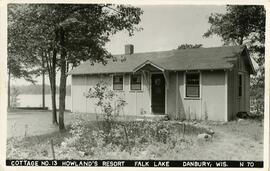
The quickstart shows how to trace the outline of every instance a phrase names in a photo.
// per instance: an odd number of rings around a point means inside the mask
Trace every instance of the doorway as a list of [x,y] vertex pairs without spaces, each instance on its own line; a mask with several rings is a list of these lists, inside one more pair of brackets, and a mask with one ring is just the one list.
[[155,114],[165,114],[165,80],[163,74],[152,74],[151,79],[151,96],[152,106],[151,104],[152,109],[152,113]]

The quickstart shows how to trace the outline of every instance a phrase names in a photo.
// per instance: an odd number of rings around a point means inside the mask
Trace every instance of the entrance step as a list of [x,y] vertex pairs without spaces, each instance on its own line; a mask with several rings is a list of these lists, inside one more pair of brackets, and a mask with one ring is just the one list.
[[168,116],[166,115],[155,115],[151,114],[153,115],[125,115],[119,116],[119,120],[135,121],[133,120],[137,121],[141,121],[145,120],[150,121],[155,121],[168,120]]

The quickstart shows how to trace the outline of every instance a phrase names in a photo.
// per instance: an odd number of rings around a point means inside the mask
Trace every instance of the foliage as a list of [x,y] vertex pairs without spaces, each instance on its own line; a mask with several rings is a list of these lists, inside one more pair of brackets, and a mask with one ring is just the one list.
[[[103,114],[105,122],[106,120],[107,130],[108,134],[111,130],[111,125],[114,120],[119,114],[120,109],[124,109],[122,108],[127,104],[125,100],[121,97],[118,96],[113,90],[109,89],[107,84],[108,83],[100,81],[102,82],[97,83],[95,87],[89,89],[88,93],[86,94],[86,98],[90,98],[91,99],[96,100],[95,106],[96,104],[100,109],[102,114]],[[117,104],[114,106],[115,102]]]
[[266,12],[264,6],[258,5],[227,5],[225,14],[216,13],[211,15],[208,21],[211,25],[207,32],[202,36],[209,37],[214,34],[220,36],[226,45],[246,45],[251,53],[251,55],[258,65],[255,76],[251,77],[251,89],[252,103],[254,103],[255,99],[260,99],[255,102],[257,103],[255,108],[258,109],[257,113],[263,113],[264,109],[264,79],[265,48],[265,32]]
[[[148,147],[150,151],[148,155],[154,158],[159,158],[162,152],[158,152],[160,154],[154,154],[159,150],[151,151],[154,146],[163,146],[167,148],[174,149],[188,149],[192,144],[192,138],[187,136],[183,137],[182,133],[179,133],[179,125],[166,122],[152,122],[144,120],[142,121],[129,121],[125,124],[124,122],[118,121],[113,122],[110,133],[106,132],[105,127],[99,127],[106,121],[91,122],[87,121],[82,117],[78,115],[72,125],[70,132],[72,136],[64,140],[60,147],[61,154],[64,156],[72,156],[76,155],[77,158],[97,159],[101,159],[105,156],[109,156],[118,157],[114,154],[121,154],[130,158],[132,156],[140,156]],[[191,127],[187,127],[191,134],[192,135],[196,135],[196,131],[192,133]],[[125,135],[125,130],[123,126],[126,125],[127,137]]]
[[[10,14],[14,11],[15,17],[10,19],[9,21],[23,37],[24,43],[28,47],[26,51],[30,54],[40,54],[38,60],[42,56],[46,58],[48,71],[52,85],[55,85],[55,69],[59,68],[61,73],[60,78],[60,86],[59,90],[60,94],[59,103],[59,126],[60,130],[64,130],[64,118],[66,87],[66,79],[68,70],[84,61],[89,60],[94,64],[96,62],[102,62],[104,65],[112,56],[105,48],[105,44],[110,41],[109,37],[119,31],[126,30],[129,34],[131,36],[140,29],[135,26],[139,24],[142,11],[142,9],[126,5],[102,4],[9,4]],[[22,44],[20,41],[15,43],[21,46]],[[18,49],[23,52],[25,52],[23,48]]]
[[[21,14],[20,13],[21,8],[16,8],[19,6],[15,5],[11,5],[8,9],[8,55],[7,64],[8,72],[15,78],[22,78],[22,77],[27,81],[34,83],[33,75],[37,74],[39,70],[33,69],[35,65],[37,65],[38,62],[35,57],[35,53],[30,53],[32,52],[28,50],[33,47],[26,43],[26,42],[30,41],[31,36],[30,33],[25,30],[16,23],[16,21]],[[21,25],[25,23],[20,23],[20,25]]]
[[[253,44],[258,41],[260,44],[264,44],[265,36],[265,10],[263,6],[255,5],[227,5],[225,14],[216,13],[211,15],[208,21],[211,25],[208,31],[203,36],[208,37],[215,34],[221,37],[226,44],[233,44],[240,45],[248,42]],[[262,50],[261,54],[265,52]]]
[[[255,115],[259,116],[258,115],[262,116],[264,111],[263,112],[264,106],[263,107],[264,103],[263,99],[264,95],[262,94],[259,95],[262,97],[256,98],[257,95],[251,96],[250,107],[250,112],[252,116],[257,116]],[[263,92],[263,90],[261,91],[258,93]]]
[[[95,104],[99,107],[100,107],[102,113],[105,114],[105,120],[111,120],[113,116],[112,117],[113,113],[117,113],[115,114],[118,115],[120,114],[115,112],[117,112],[121,109],[127,104],[123,97],[119,97],[114,91],[108,88],[108,84],[106,82],[101,82],[97,83],[95,87],[89,89],[88,93],[86,94],[86,98],[95,99],[98,101]],[[116,102],[117,102],[115,108],[113,108],[113,103]]]
[[180,44],[182,45],[178,46],[177,50],[178,48],[178,50],[183,49],[193,49],[202,47],[202,44],[193,44],[195,45],[191,44]]
[[[261,121],[246,119],[241,122],[233,121],[226,124],[214,123],[209,121],[205,124],[214,128],[216,133],[214,135],[213,141],[208,141],[202,144],[197,142],[197,135],[204,131],[198,129],[198,123],[194,126],[186,124],[186,132],[184,136],[183,131],[183,125],[176,122],[153,122],[145,120],[139,121],[128,121],[126,125],[126,129],[128,133],[129,143],[129,147],[123,132],[122,122],[115,122],[113,129],[112,142],[106,142],[104,138],[105,133],[100,125],[102,121],[87,121],[88,115],[83,114],[81,115],[77,114],[69,132],[64,133],[55,132],[50,134],[20,138],[9,138],[7,142],[7,159],[39,159],[52,160],[52,155],[49,142],[53,138],[56,160],[73,159],[87,160],[96,159],[125,159],[148,160],[152,159],[163,160],[217,160],[254,160],[258,161],[263,159],[263,126]],[[157,131],[157,128],[161,130],[168,130],[167,138],[166,141],[158,140],[158,136],[162,137],[162,133],[167,131]],[[160,132],[160,135],[156,134]]]

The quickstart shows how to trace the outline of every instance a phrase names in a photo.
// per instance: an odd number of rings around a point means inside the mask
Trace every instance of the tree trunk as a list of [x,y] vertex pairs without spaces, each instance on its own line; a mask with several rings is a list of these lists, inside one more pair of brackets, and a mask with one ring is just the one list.
[[10,80],[11,78],[10,71],[8,71],[8,102],[7,100],[8,105],[8,109],[10,109],[11,105],[10,104]]
[[61,56],[61,70],[60,81],[59,94],[60,92],[59,97],[59,127],[60,131],[65,130],[64,119],[65,104],[66,88],[66,66],[65,55]]
[[64,47],[64,31],[61,27],[60,34],[60,47],[61,45],[60,51],[61,49],[60,58],[60,69],[61,73],[60,78],[59,97],[59,128],[60,132],[63,132],[65,130],[64,119],[65,104],[66,88],[66,51]]
[[57,120],[57,116],[56,99],[56,57],[57,53],[56,50],[53,50],[52,64],[51,73],[51,90],[52,106],[52,123],[54,124],[58,124]]
[[44,61],[44,57],[42,54],[42,108],[45,109],[45,70]]

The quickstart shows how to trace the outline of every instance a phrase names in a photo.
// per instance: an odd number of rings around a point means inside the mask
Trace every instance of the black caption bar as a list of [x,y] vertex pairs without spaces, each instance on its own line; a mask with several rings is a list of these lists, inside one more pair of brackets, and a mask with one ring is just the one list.
[[195,161],[189,160],[185,161],[167,160],[169,161],[161,160],[6,160],[6,165],[9,166],[52,166],[75,167],[211,167],[218,168],[216,167],[223,168],[263,168],[263,162],[261,161],[205,161],[201,160]]

